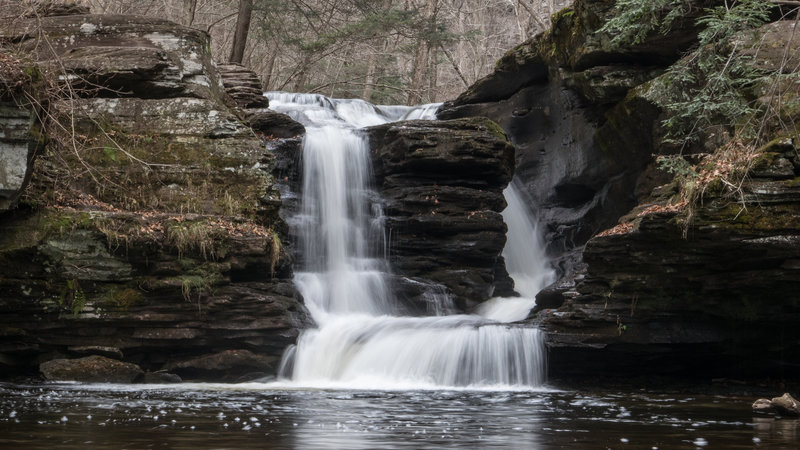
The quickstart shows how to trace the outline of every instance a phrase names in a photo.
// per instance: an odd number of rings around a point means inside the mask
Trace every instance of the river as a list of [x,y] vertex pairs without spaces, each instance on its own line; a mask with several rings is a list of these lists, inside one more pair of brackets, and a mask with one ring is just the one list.
[[582,391],[542,388],[535,390],[405,390],[399,391],[286,389],[274,384],[254,384],[110,385],[46,384],[26,385],[0,384],[0,448],[48,449],[111,448],[117,449],[166,448],[363,449],[386,448],[638,448],[797,448],[800,420],[754,417],[750,410],[751,397],[604,391]]

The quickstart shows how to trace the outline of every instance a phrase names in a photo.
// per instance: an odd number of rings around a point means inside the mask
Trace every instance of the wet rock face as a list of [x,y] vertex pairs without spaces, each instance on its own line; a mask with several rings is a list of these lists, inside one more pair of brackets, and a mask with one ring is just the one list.
[[[513,149],[498,126],[485,118],[434,122],[416,121],[388,124],[370,128],[373,168],[378,189],[385,203],[386,225],[390,238],[390,260],[395,273],[410,280],[396,279],[400,296],[413,303],[423,304],[418,298],[422,279],[444,285],[452,293],[460,309],[467,309],[494,294],[494,287],[508,278],[500,255],[505,244],[506,226],[500,213],[506,206],[502,193],[513,173]],[[496,265],[503,267],[496,272]]]
[[744,203],[733,203],[726,197],[709,193],[695,211],[687,236],[683,236],[683,216],[675,212],[648,212],[640,207],[630,230],[591,238],[583,255],[589,269],[558,309],[540,314],[542,326],[548,331],[554,376],[575,376],[589,364],[593,373],[609,375],[631,371],[707,377],[792,377],[797,375],[794,363],[800,355],[800,332],[796,326],[800,313],[797,276],[800,269],[800,191],[795,187],[800,171],[794,167],[792,178],[786,178],[783,159],[799,149],[775,144],[756,165],[743,186]]
[[[655,32],[638,45],[618,47],[611,44],[612,35],[597,32],[613,14],[613,1],[577,0],[574,6],[555,14],[552,29],[533,38],[508,52],[498,63],[495,71],[476,83],[454,101],[446,103],[437,115],[441,119],[478,116],[487,116],[501,125],[516,148],[516,173],[542,224],[549,253],[561,275],[567,275],[580,266],[582,246],[596,233],[615,224],[618,218],[635,205],[641,196],[640,179],[653,154],[650,133],[658,117],[658,111],[638,104],[632,106],[623,101],[630,89],[658,75],[691,45],[696,35],[692,16],[675,24],[665,37]],[[697,12],[708,2],[698,0]]]
[[[669,89],[656,89],[663,71],[696,41],[695,16],[712,2],[697,0],[686,17],[675,23],[665,37],[654,31],[638,45],[611,46],[611,36],[597,32],[613,13],[611,1],[577,0],[574,7],[555,15],[553,29],[514,49],[498,62],[498,69],[439,110],[439,119],[486,116],[500,124],[516,147],[516,172],[544,225],[549,253],[564,276],[538,296],[536,321],[547,333],[552,377],[621,376],[649,373],[696,377],[797,376],[800,337],[795,325],[800,309],[797,303],[798,205],[797,110],[785,107],[778,123],[765,123],[768,140],[778,136],[741,170],[749,173],[740,195],[722,195],[721,182],[707,186],[702,200],[690,210],[664,208],[665,202],[678,192],[671,176],[659,170],[651,155],[678,152],[663,142],[665,131],[661,125],[670,96]],[[780,21],[764,26],[757,35],[760,43],[751,65],[786,74],[785,49],[792,48],[793,21]],[[703,135],[702,144],[683,153],[710,152],[726,143],[725,133]],[[766,83],[748,94],[762,103],[768,101]],[[797,98],[797,88],[778,83],[788,99]],[[619,219],[625,223],[608,233],[597,234],[617,224]],[[514,89],[493,89],[505,82]]]
[[[0,25],[0,41],[35,59],[45,77],[59,58],[80,95],[72,99],[50,99],[50,116],[76,130],[71,138],[50,130],[48,149],[35,158],[28,188],[16,207],[0,217],[0,376],[37,373],[39,361],[91,353],[95,359],[103,346],[121,353],[106,353],[153,373],[186,361],[201,360],[232,351],[252,354],[260,372],[269,372],[309,319],[292,283],[291,258],[282,244],[287,226],[279,216],[281,199],[272,177],[275,158],[257,134],[240,119],[253,109],[233,110],[209,56],[207,34],[164,21],[124,16],[65,15],[41,18],[41,30],[32,19]],[[223,369],[181,372],[192,379],[231,380],[256,371],[251,363],[231,363]],[[286,133],[283,122],[262,127],[273,135]],[[40,31],[51,40],[53,51],[36,44]],[[85,91],[84,79],[99,86]]]
[[216,379],[222,381],[240,382],[252,380],[275,374],[280,358],[258,355],[246,350],[228,350],[221,352],[200,357],[170,362],[165,366],[167,370],[177,373],[183,380],[202,379]]

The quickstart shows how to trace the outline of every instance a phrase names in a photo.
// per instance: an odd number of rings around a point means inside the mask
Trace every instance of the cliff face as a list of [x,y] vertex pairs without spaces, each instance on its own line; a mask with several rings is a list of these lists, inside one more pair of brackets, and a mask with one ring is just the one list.
[[[715,127],[683,151],[696,154],[691,179],[661,170],[653,155],[671,154],[678,149],[666,143],[662,121],[677,113],[668,106],[679,96],[661,74],[697,41],[693,16],[676,23],[665,36],[653,31],[638,45],[613,46],[609,34],[596,31],[613,16],[612,2],[584,0],[555,16],[552,30],[513,50],[498,62],[497,70],[440,111],[443,118],[485,115],[499,122],[517,147],[517,176],[526,187],[545,229],[550,251],[564,278],[539,295],[536,320],[548,333],[552,376],[625,376],[650,372],[716,377],[797,375],[796,367],[788,362],[800,356],[799,336],[793,325],[798,313],[798,278],[796,274],[798,199],[796,194],[798,141],[797,86],[781,80],[795,76],[796,64],[785,64],[785,48],[796,48],[793,20],[765,25],[756,36],[759,51],[750,53],[754,66],[764,69],[767,76],[746,94],[760,104],[770,103],[770,89],[781,85],[785,101],[764,124],[766,146],[748,148],[741,158],[729,149],[740,146],[735,128]],[[725,184],[735,173],[742,182],[732,189]],[[695,14],[701,14],[705,2],[696,2]]]
[[[291,261],[280,243],[286,227],[278,215],[281,202],[271,174],[275,160],[243,118],[264,113],[259,99],[247,100],[246,76],[229,67],[228,95],[210,55],[207,34],[164,21],[124,16],[95,16],[68,11],[67,15],[16,20],[0,25],[0,42],[6,50],[27,57],[42,75],[34,81],[41,121],[48,143],[29,168],[29,184],[17,186],[18,205],[0,217],[0,361],[4,375],[36,372],[38,364],[48,360],[97,353],[100,347],[114,348],[111,354],[151,371],[167,370],[192,379],[232,380],[246,374],[272,374],[281,353],[308,319],[291,282]],[[263,135],[289,133],[273,123],[260,126]]]
[[507,228],[500,213],[507,206],[502,192],[511,180],[514,164],[514,150],[501,129],[490,120],[480,118],[446,121],[414,121],[389,124],[370,128],[373,168],[378,189],[385,204],[386,226],[390,235],[390,261],[395,275],[394,288],[400,298],[424,308],[423,298],[435,297],[437,291],[430,283],[444,285],[460,310],[466,310],[494,295],[511,295],[511,284],[501,254],[505,244]]

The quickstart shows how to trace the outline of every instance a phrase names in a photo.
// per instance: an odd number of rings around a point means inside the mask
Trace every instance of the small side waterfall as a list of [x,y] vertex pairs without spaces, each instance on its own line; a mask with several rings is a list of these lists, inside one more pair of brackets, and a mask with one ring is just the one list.
[[503,253],[507,270],[514,281],[516,291],[520,293],[520,297],[491,299],[478,306],[476,312],[485,318],[505,322],[524,320],[535,305],[535,295],[555,280],[555,272],[549,265],[544,250],[544,245],[535,220],[523,197],[522,190],[517,187],[519,180],[515,177],[503,193],[508,204],[502,214],[508,227],[507,240]]
[[288,114],[305,125],[307,130],[303,143],[303,188],[300,213],[291,221],[299,237],[303,264],[296,271],[295,282],[319,328],[304,331],[296,347],[287,351],[281,375],[298,386],[400,389],[467,386],[471,387],[536,386],[543,383],[546,363],[541,332],[534,328],[503,324],[504,320],[490,319],[476,315],[459,315],[424,317],[403,317],[395,315],[398,309],[385,281],[389,268],[385,256],[385,235],[380,205],[369,185],[371,174],[366,139],[359,129],[366,126],[412,118],[432,120],[436,105],[418,107],[376,106],[360,100],[340,100],[306,94],[269,93],[271,108]]

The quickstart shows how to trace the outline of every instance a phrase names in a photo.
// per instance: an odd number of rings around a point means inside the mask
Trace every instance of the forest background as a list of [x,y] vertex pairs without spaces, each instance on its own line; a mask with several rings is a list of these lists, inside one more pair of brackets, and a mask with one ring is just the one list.
[[[569,4],[572,0],[136,0],[83,0],[95,13],[116,14],[133,14],[169,19],[181,24],[205,30],[212,35],[213,54],[218,62],[240,61],[260,76],[265,90],[319,93],[336,98],[362,98],[378,104],[419,104],[453,99],[475,81],[492,71],[495,63],[505,52],[539,32],[549,28],[551,15]],[[241,33],[243,12],[250,17],[246,39],[236,38],[237,22]]]

